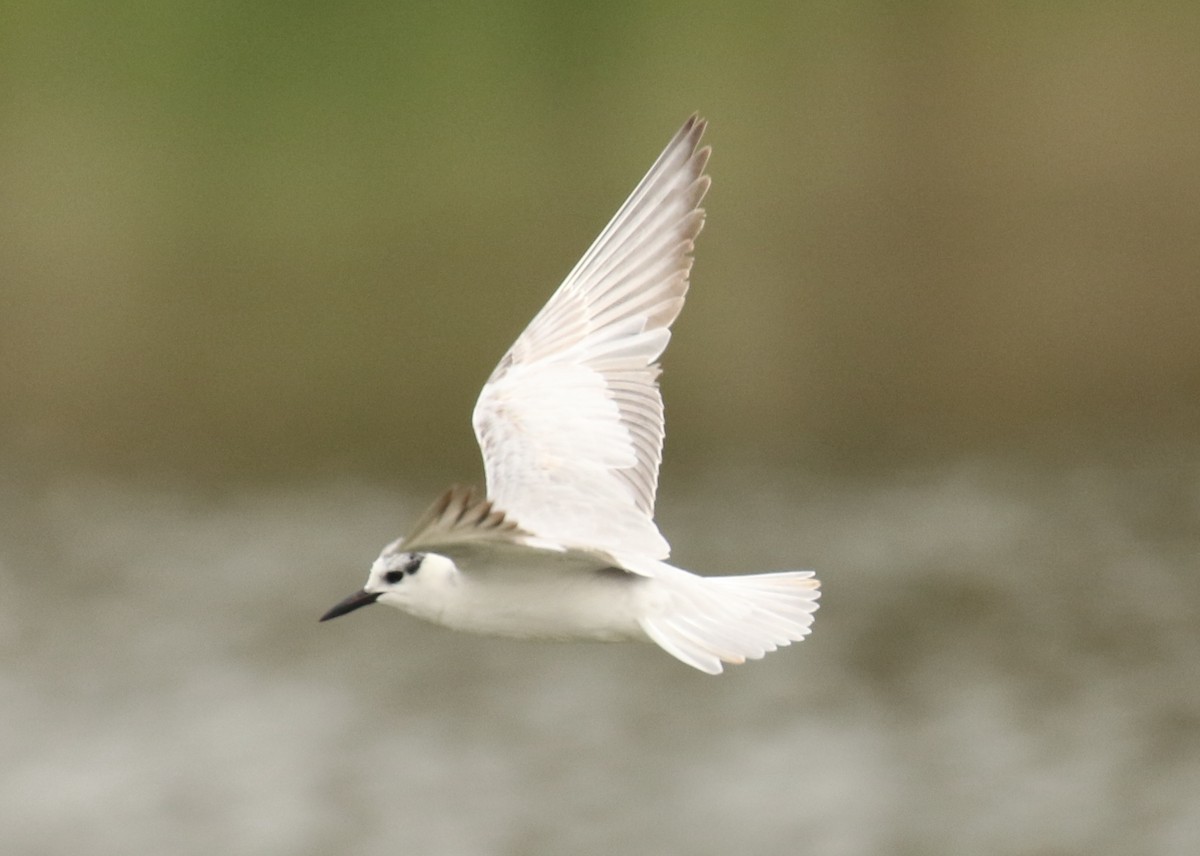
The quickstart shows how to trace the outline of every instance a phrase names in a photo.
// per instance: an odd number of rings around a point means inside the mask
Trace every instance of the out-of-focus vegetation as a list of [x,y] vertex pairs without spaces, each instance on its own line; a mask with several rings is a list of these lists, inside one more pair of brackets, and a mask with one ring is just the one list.
[[10,4],[1,14],[0,114],[0,465],[15,467],[265,476],[333,469],[362,473],[469,472],[476,458],[467,416],[479,384],[688,113],[708,116],[714,181],[688,305],[667,358],[668,464],[726,455],[833,467],[1021,448],[1035,455],[1110,455],[1132,442],[1170,444],[1194,434],[1200,390],[1200,15],[1191,4],[788,4],[749,8],[720,3],[594,4],[86,4]]

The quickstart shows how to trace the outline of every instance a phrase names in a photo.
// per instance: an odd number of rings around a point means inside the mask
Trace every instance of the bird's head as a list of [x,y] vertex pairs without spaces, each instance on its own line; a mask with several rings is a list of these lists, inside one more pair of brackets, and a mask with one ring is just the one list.
[[443,590],[457,578],[458,570],[452,559],[436,553],[404,550],[398,542],[385,549],[372,566],[364,588],[341,601],[328,611],[320,620],[324,621],[341,616],[367,605],[379,602],[404,609],[416,604],[436,599],[436,593]]

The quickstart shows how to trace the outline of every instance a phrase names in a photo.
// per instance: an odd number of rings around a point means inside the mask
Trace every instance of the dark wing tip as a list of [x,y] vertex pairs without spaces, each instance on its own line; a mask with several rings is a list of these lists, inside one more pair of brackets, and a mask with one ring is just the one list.
[[707,120],[701,118],[699,113],[695,112],[685,121],[667,147],[668,151],[686,140],[689,148],[695,150],[707,126]]

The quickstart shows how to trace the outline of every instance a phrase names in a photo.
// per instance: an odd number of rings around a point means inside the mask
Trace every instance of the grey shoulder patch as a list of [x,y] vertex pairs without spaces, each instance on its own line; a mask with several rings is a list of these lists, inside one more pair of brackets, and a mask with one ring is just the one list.
[[404,549],[410,550],[433,545],[481,539],[513,540],[527,534],[489,500],[474,488],[454,485],[441,495],[415,524],[409,536],[403,540]]

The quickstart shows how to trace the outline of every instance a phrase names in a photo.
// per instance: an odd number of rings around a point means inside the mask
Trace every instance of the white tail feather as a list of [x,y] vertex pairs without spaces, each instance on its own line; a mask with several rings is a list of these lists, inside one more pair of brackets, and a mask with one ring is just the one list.
[[819,597],[819,582],[809,570],[740,576],[700,577],[683,572],[670,577],[667,596],[660,599],[640,620],[641,627],[651,639],[666,651],[690,666],[711,674],[721,674],[724,663],[739,664],[800,640],[809,633]]

